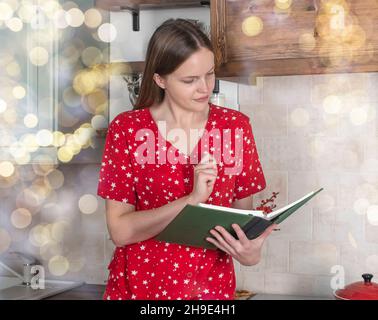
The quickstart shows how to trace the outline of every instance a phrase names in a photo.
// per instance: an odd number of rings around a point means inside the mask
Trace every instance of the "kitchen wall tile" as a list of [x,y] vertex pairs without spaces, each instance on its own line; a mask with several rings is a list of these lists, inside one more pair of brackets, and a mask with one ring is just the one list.
[[355,138],[342,138],[320,137],[313,140],[311,144],[311,148],[313,156],[313,168],[317,170],[326,170],[330,172],[345,172],[358,171],[364,158],[364,150],[362,140]]
[[332,291],[330,287],[330,276],[317,276],[303,275],[284,273],[265,273],[265,293],[275,294],[292,295],[299,295],[305,297],[321,297],[328,298],[332,296]]
[[243,107],[244,108],[239,111],[244,112],[248,110],[252,110],[254,105],[257,105],[262,103],[262,95],[264,83],[264,79],[263,77],[259,77],[255,80],[257,80],[256,85],[248,85],[239,83],[238,87],[239,103],[240,107],[243,106]]
[[369,77],[367,73],[346,73],[344,74],[334,74],[312,75],[311,101],[313,105],[323,105],[324,99],[330,96],[336,96],[339,102],[342,107],[340,112],[347,112],[351,107],[360,103],[369,101],[368,97]]
[[286,137],[264,137],[263,153],[264,161],[264,168],[270,170],[311,170],[312,166],[312,160],[307,151],[310,140],[306,137],[284,138]]
[[244,113],[250,117],[250,121],[252,125],[252,129],[254,134],[258,136],[271,137],[283,137],[287,136],[287,105],[269,105],[265,104],[261,105],[255,105],[251,108],[248,108],[248,106],[242,104],[240,107],[240,111]]
[[300,105],[296,104],[292,104],[288,106],[288,136],[291,137],[305,137],[303,136],[312,137],[337,136],[338,132],[339,120],[339,115],[329,114],[325,113],[323,107],[318,105],[313,107],[309,103]]
[[[378,202],[378,185],[370,183],[366,181],[361,173],[344,173],[339,176],[338,183],[338,207],[349,208],[362,208],[358,204],[361,199],[365,202],[373,204]],[[355,209],[357,212],[363,209]]]
[[313,211],[313,241],[325,242],[335,244],[343,244],[354,243],[354,241],[364,241],[364,224],[365,220],[363,215],[358,214],[351,208],[335,208],[331,210],[321,210],[316,207]]
[[368,95],[369,101],[374,102],[378,102],[378,93],[377,88],[378,78],[378,74],[377,72],[367,73],[368,81]]
[[241,270],[241,265],[237,260],[233,258],[233,260],[232,258],[234,266],[236,281],[236,289],[238,290],[242,289],[243,285],[243,278]]
[[278,105],[287,104],[305,104],[310,102],[311,92],[311,76],[289,76],[277,77],[271,76],[273,77],[264,77],[263,88],[263,104],[274,104]]
[[246,270],[244,270],[242,274],[243,274],[243,282],[242,289],[252,291],[250,292],[257,293],[264,293],[265,291],[264,284],[264,280],[265,274],[262,272],[253,272]]
[[324,243],[318,242],[292,241],[294,242],[290,242],[290,256],[289,269],[290,273],[303,274],[328,275],[332,267],[338,263],[339,259],[339,248],[335,245],[331,243],[323,242]]
[[[374,243],[378,244],[378,228],[377,221],[369,221],[369,220],[366,216],[365,221],[365,228],[366,236],[365,240],[369,242],[370,243]],[[378,255],[378,250],[377,253]]]
[[267,247],[266,262],[264,270],[265,272],[276,273],[283,273],[288,272],[289,258],[289,241],[287,240],[277,239],[272,236],[266,244]]

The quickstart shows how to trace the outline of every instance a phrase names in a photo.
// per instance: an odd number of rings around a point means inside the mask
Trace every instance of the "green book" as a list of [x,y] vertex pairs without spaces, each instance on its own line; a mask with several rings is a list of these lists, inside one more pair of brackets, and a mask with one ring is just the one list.
[[237,237],[232,225],[234,223],[238,224],[246,234],[249,239],[255,239],[260,235],[272,224],[279,224],[300,208],[324,188],[320,188],[319,190],[311,192],[286,206],[267,214],[263,213],[263,211],[238,209],[201,203],[197,205],[186,205],[164,230],[155,237],[156,240],[186,245],[211,249],[217,249],[217,247],[206,240],[206,237],[213,237],[209,231],[216,226],[219,225],[223,227],[236,238]]

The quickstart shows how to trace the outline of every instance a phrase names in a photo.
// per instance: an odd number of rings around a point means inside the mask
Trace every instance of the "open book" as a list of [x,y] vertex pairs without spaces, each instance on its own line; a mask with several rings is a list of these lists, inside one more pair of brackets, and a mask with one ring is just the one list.
[[218,249],[214,245],[206,240],[206,237],[212,237],[210,230],[218,225],[223,227],[237,239],[236,233],[231,225],[234,223],[239,224],[249,239],[255,239],[260,235],[272,224],[279,224],[296,211],[322,190],[324,188],[320,188],[319,190],[311,192],[288,205],[267,214],[262,211],[252,210],[237,209],[201,203],[197,205],[186,205],[181,211],[160,234],[155,237],[156,240],[198,247],[213,249]]

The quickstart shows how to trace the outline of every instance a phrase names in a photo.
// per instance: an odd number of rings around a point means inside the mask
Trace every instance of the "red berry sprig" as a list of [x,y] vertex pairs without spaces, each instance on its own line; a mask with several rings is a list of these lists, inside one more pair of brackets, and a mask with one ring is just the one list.
[[[269,198],[261,201],[260,205],[254,210],[259,210],[263,211],[264,214],[267,214],[273,211],[273,210],[276,206],[276,204],[274,204],[274,200],[276,199],[279,192],[272,192],[272,196]],[[272,203],[270,206],[269,203]]]

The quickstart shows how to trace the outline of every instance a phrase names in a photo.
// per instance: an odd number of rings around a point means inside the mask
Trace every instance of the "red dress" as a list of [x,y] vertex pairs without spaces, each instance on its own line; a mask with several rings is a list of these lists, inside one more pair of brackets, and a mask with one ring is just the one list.
[[[193,190],[193,168],[201,160],[202,150],[207,150],[217,158],[218,176],[212,193],[206,203],[230,207],[234,200],[241,199],[263,190],[266,185],[248,117],[240,112],[230,109],[209,104],[210,108],[209,116],[204,133],[189,157],[183,154],[164,138],[152,116],[148,108],[123,112],[116,117],[109,125],[100,173],[98,189],[98,196],[135,205],[137,211],[157,208],[188,194]],[[156,299],[181,300],[197,299],[230,300],[234,299],[236,283],[232,257],[220,250],[214,250],[163,242],[152,238],[122,247],[116,247],[113,258],[108,267],[109,271],[108,284],[103,299],[139,299],[152,300]],[[140,147],[147,146],[147,141],[151,142],[148,146],[156,148],[149,159]],[[239,169],[232,174],[232,168]],[[229,159],[234,154],[235,161]],[[140,139],[139,135],[145,136]]]

